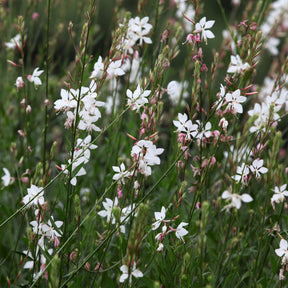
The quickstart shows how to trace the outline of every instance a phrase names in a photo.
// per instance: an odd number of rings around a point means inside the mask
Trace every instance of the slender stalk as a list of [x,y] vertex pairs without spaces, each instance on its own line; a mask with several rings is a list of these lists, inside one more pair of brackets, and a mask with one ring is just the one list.
[[[46,84],[45,95],[46,93],[46,98],[45,100],[49,98],[49,94],[48,96],[49,90],[49,42],[50,22],[51,2],[51,0],[48,0],[48,10],[46,36]],[[43,143],[43,154],[42,158],[43,172],[43,182],[45,185],[46,181],[46,144],[47,140],[48,120],[48,109],[46,103],[45,105],[44,124]]]
[[[75,146],[78,130],[78,126],[80,119],[79,114],[80,110],[81,96],[81,91],[83,83],[85,66],[86,66],[86,58],[88,46],[89,35],[91,20],[93,14],[95,9],[95,4],[96,0],[90,3],[90,10],[87,15],[88,20],[87,21],[87,34],[85,35],[84,52],[82,58],[83,59],[79,58],[81,66],[80,79],[79,81],[77,103],[76,110],[75,123],[73,128],[71,146],[72,147],[71,154],[71,163],[74,158]],[[66,201],[65,221],[63,235],[63,239],[67,238],[68,229],[68,225],[71,221],[71,215],[73,196],[72,198],[74,188],[71,183],[72,175],[72,170],[73,164],[69,168],[69,177],[67,190]],[[64,253],[62,256],[62,260],[60,263],[60,268],[59,285],[61,285],[62,279],[62,270]],[[67,270],[69,270],[69,259],[67,262]],[[80,58],[80,52],[79,55]]]

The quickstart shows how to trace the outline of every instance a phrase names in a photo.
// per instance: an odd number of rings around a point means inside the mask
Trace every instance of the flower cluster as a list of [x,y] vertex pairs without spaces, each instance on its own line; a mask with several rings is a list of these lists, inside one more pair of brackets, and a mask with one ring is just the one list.
[[166,217],[166,209],[163,205],[160,212],[154,212],[155,220],[155,221],[152,225],[152,230],[156,230],[163,224],[162,228],[162,232],[158,233],[155,237],[156,241],[158,242],[158,246],[157,251],[160,252],[163,250],[164,246],[162,242],[166,235],[172,232],[175,232],[175,236],[179,239],[184,242],[184,238],[183,237],[188,234],[188,231],[183,227],[188,225],[188,223],[182,222],[175,228],[174,228],[169,224],[174,221],[179,217],[175,217],[172,219],[165,219]]
[[[36,236],[34,245],[35,249],[33,251],[27,250],[22,251],[30,260],[25,263],[23,267],[25,269],[31,269],[39,266],[35,263],[40,263],[40,270],[38,273],[34,273],[33,277],[34,279],[38,278],[46,266],[46,255],[41,252],[46,250],[51,256],[53,253],[53,248],[46,248],[51,241],[56,249],[60,244],[59,238],[63,235],[60,229],[64,222],[60,221],[55,221],[52,215],[46,222],[45,217],[46,208],[47,204],[44,197],[44,189],[35,185],[31,185],[31,187],[27,189],[27,195],[23,197],[22,202],[27,208],[34,207],[34,214],[36,219],[30,222],[32,229],[33,234]],[[47,270],[44,275],[47,280],[48,274]],[[47,239],[48,243],[44,240]]]
[[190,140],[194,138],[200,140],[206,140],[212,136],[212,134],[211,130],[212,126],[210,122],[206,122],[205,126],[198,120],[197,119],[194,125],[190,119],[188,121],[188,115],[184,113],[185,114],[178,113],[178,122],[177,120],[173,120],[173,124],[177,127],[177,132],[181,134],[184,134],[186,140]]
[[151,44],[152,40],[148,37],[147,36],[152,28],[152,24],[148,23],[149,19],[149,17],[145,17],[141,19],[137,16],[137,17],[129,19],[127,33],[125,37],[123,37],[122,42],[118,47],[119,50],[124,50],[126,55],[127,52],[131,54],[135,53],[134,52],[134,48],[135,44],[139,42],[139,45],[142,45],[144,41],[147,44]]
[[283,34],[284,31],[287,31],[288,25],[288,14],[287,1],[277,0],[272,3],[271,8],[266,18],[266,21],[262,24],[260,28],[263,34],[265,40],[264,45],[267,50],[273,55],[275,56],[279,54],[278,46],[280,43],[280,38]]
[[250,132],[259,132],[261,131],[265,132],[270,125],[276,126],[280,120],[281,110],[284,106],[287,113],[288,109],[288,89],[284,86],[287,82],[287,75],[283,75],[278,83],[267,76],[264,81],[264,85],[259,92],[259,97],[260,103],[255,103],[254,108],[248,111],[248,115],[256,118],[253,124],[250,128]]
[[[68,159],[68,163],[65,165],[66,164],[61,164],[61,169],[64,170],[63,174],[69,174],[69,167],[71,166],[71,170],[72,176],[70,182],[74,187],[77,183],[77,178],[75,177],[86,175],[86,171],[84,167],[82,166],[87,163],[88,163],[89,159],[90,159],[91,151],[89,151],[97,148],[97,146],[91,143],[91,135],[89,135],[84,139],[77,139],[76,146],[73,157],[72,164],[72,166],[71,163],[71,159]],[[77,171],[75,175],[75,170]]]
[[131,154],[132,157],[137,164],[137,169],[136,171],[144,175],[145,176],[150,176],[151,174],[151,166],[158,165],[160,164],[160,158],[157,156],[160,155],[164,152],[164,148],[158,148],[154,145],[152,141],[146,140],[140,140],[132,147]]
[[[95,81],[92,80],[89,87],[82,86],[81,89],[71,89],[68,91],[64,89],[61,89],[61,99],[56,100],[54,104],[55,111],[62,111],[66,112],[67,119],[66,117],[65,127],[68,128],[74,127],[76,123],[76,115],[79,115],[78,129],[91,133],[94,131],[100,131],[100,128],[95,124],[101,116],[99,108],[104,105],[104,103],[96,100],[97,95],[96,90],[97,86]],[[77,177],[87,174],[85,170],[82,166],[88,162],[90,157],[90,150],[96,149],[98,146],[91,144],[91,135],[89,135],[84,139],[77,139],[75,148],[67,162],[67,164],[62,164],[61,167],[65,174],[69,174],[71,170],[71,184],[75,186],[77,183]]]
[[[192,22],[187,20],[187,18],[189,19],[193,19],[195,15],[195,10],[192,4],[188,3],[190,1],[182,0],[174,0],[177,9],[175,14],[176,16],[179,20],[183,19],[184,20],[183,25],[185,32],[188,32],[192,30]],[[183,17],[184,14],[187,17]]]
[[[128,217],[135,208],[135,204],[130,205],[121,209],[119,205],[118,199],[119,198],[115,197],[114,201],[109,198],[105,198],[106,202],[104,201],[103,200],[102,204],[105,210],[98,211],[98,215],[104,218],[106,218],[107,223],[110,224],[110,223],[114,225],[116,224],[122,234],[126,232],[125,225],[121,224],[124,220],[124,224],[125,224],[129,221],[129,217]],[[113,213],[113,209],[115,211],[116,209],[114,208],[116,208],[120,209],[120,214],[119,216],[116,212],[116,216],[115,218],[115,213]],[[135,217],[137,213],[136,212],[131,216]]]
[[264,162],[264,160],[256,158],[250,165],[249,165],[242,163],[240,167],[239,165],[237,168],[236,174],[231,177],[237,183],[241,181],[241,182],[243,185],[247,184],[248,180],[248,175],[250,171],[254,174],[255,174],[256,179],[260,179],[261,178],[261,174],[265,174],[269,171],[268,170],[267,168],[263,166]]

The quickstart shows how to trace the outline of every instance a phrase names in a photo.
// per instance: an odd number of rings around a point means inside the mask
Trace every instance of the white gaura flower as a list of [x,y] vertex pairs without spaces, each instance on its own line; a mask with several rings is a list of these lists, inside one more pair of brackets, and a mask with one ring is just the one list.
[[228,210],[232,208],[240,209],[241,205],[241,202],[249,203],[249,202],[253,201],[253,199],[250,195],[245,193],[241,195],[235,193],[231,193],[231,192],[227,190],[223,192],[221,197],[223,198],[221,199],[226,199],[231,201],[232,202],[224,207]]
[[287,184],[285,184],[279,187],[275,186],[274,190],[275,194],[273,195],[271,199],[271,203],[274,209],[275,209],[275,203],[279,203],[283,202],[288,195],[288,191],[286,190]]
[[123,69],[121,68],[122,62],[121,60],[116,60],[118,61],[111,61],[107,69],[107,73],[109,76],[111,78],[124,75],[125,73]]
[[116,196],[113,203],[112,199],[106,198],[106,202],[103,201],[102,204],[105,210],[102,210],[98,212],[98,216],[99,215],[102,217],[107,217],[107,222],[110,222],[111,217],[113,220],[113,213],[112,213],[114,206],[115,208],[118,204],[118,200]]
[[187,235],[188,233],[188,231],[184,228],[183,227],[183,226],[187,226],[188,224],[189,223],[181,222],[177,227],[175,233],[176,237],[184,242],[183,236]]
[[262,173],[263,174],[264,174],[268,172],[268,170],[265,166],[264,168],[263,165],[264,161],[261,159],[255,159],[252,163],[252,165],[250,165],[250,169],[252,173],[255,173],[256,178],[260,178]]
[[126,171],[126,169],[124,163],[121,163],[119,167],[117,166],[112,166],[113,171],[117,173],[113,176],[113,178],[112,179],[117,181],[121,181],[124,185],[125,181],[124,178],[127,177],[131,176],[130,175],[129,171]]
[[288,260],[288,244],[286,240],[285,239],[281,239],[280,243],[280,247],[279,249],[275,249],[275,253],[280,257],[282,257],[282,265],[283,265],[287,264]]
[[64,89],[61,89],[60,93],[61,99],[56,100],[54,103],[54,108],[56,111],[63,110],[68,110],[71,108],[76,108],[77,104],[77,102],[74,95],[71,92]]
[[137,171],[145,176],[150,176],[151,174],[151,167],[149,166],[159,165],[160,163],[160,158],[157,156],[164,152],[164,148],[158,148],[154,145],[152,141],[146,140],[140,140],[132,147],[131,156],[138,163],[137,167]]
[[52,217],[51,215],[52,220],[57,228],[57,230],[55,229],[53,224],[52,223],[50,219],[49,219],[47,224],[43,224],[42,229],[43,235],[44,235],[50,239],[53,242],[56,237],[61,237],[62,235],[62,231],[58,229],[63,225],[63,221],[54,221],[53,215]]
[[27,78],[30,82],[34,83],[35,87],[36,86],[42,85],[42,82],[40,78],[38,77],[45,71],[43,70],[39,70],[38,66],[37,68],[35,68],[32,74],[33,75],[28,75]]
[[143,277],[143,273],[138,269],[136,269],[136,264],[135,262],[133,263],[132,272],[131,270],[129,275],[129,269],[127,265],[122,265],[120,268],[123,274],[120,277],[119,282],[122,283],[127,279],[129,278],[129,283],[131,286],[132,282],[132,276],[136,277],[134,278],[139,278]]
[[151,166],[160,164],[160,158],[157,156],[160,155],[164,152],[164,148],[158,148],[154,145],[152,141],[146,140],[139,140],[132,148],[131,155],[132,157],[136,157],[138,159],[144,159],[147,164]]
[[204,39],[205,43],[207,43],[207,38],[210,39],[216,38],[215,37],[215,35],[210,30],[206,30],[213,26],[215,22],[215,20],[210,20],[206,22],[206,17],[204,17],[198,22],[200,23],[196,23],[195,28],[194,34],[195,33],[202,33],[201,35],[201,39]]
[[233,56],[232,54],[230,60],[231,61],[227,71],[227,73],[236,74],[238,74],[242,72],[240,71],[244,71],[250,68],[250,66],[246,61],[243,65],[243,63],[239,55]]
[[152,230],[156,230],[160,225],[163,220],[165,219],[166,215],[166,210],[164,206],[162,206],[161,211],[162,212],[154,212],[154,214],[156,222],[152,224]]
[[198,132],[196,131],[197,133],[196,138],[198,139],[202,139],[204,135],[205,138],[209,138],[212,134],[212,132],[210,131],[212,127],[211,123],[208,121],[205,125],[205,127],[203,127],[203,124],[198,120],[196,120],[196,122],[198,126]]
[[242,103],[243,103],[246,101],[247,97],[243,96],[240,95],[240,89],[238,89],[231,93],[227,93],[225,97],[225,100],[229,103],[228,105],[228,109],[232,110],[232,112],[237,113],[243,113],[243,108],[241,104]]
[[139,83],[136,89],[132,94],[132,91],[129,89],[127,89],[126,94],[128,98],[127,103],[128,106],[131,107],[132,110],[136,110],[138,112],[140,108],[144,106],[148,101],[147,97],[150,95],[151,91],[151,90],[144,90],[140,87]]
[[20,34],[18,34],[9,41],[11,42],[5,42],[5,46],[9,49],[15,49],[17,46],[20,47],[21,38]]
[[147,16],[141,19],[137,16],[138,17],[132,18],[129,20],[128,29],[128,39],[132,39],[135,43],[136,42],[139,40],[139,44],[141,45],[143,44],[143,40],[146,44],[151,44],[152,42],[152,40],[148,37],[145,36],[149,33],[153,26],[149,23],[148,24],[149,18]]
[[188,120],[188,118],[187,114],[183,113],[185,114],[178,113],[178,120],[180,121],[174,120],[173,119],[173,123],[177,128],[177,132],[186,134],[186,139],[190,139],[189,140],[195,137],[198,133],[198,126],[197,124],[193,124],[191,120]]
[[237,168],[236,175],[231,176],[232,179],[236,181],[236,183],[239,183],[240,179],[241,181],[242,185],[247,184],[248,179],[248,175],[250,171],[248,166],[244,163],[242,163],[240,167],[239,165]]
[[31,187],[27,189],[27,193],[28,193],[22,200],[22,202],[25,206],[28,202],[29,203],[27,206],[28,208],[32,206],[33,205],[37,206],[39,203],[39,205],[43,205],[45,201],[44,200],[44,190],[42,187],[38,187],[34,185],[31,185]]
[[3,170],[5,174],[5,175],[1,177],[3,184],[5,187],[9,185],[10,184],[11,176],[9,170],[7,168],[3,168]]

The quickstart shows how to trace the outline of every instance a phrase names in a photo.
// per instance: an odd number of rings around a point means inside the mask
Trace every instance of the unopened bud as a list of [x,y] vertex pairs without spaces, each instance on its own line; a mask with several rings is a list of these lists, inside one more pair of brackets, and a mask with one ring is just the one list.
[[31,106],[29,105],[27,105],[26,110],[26,114],[29,114],[32,110]]
[[50,105],[50,103],[48,99],[45,99],[44,103],[46,107]]

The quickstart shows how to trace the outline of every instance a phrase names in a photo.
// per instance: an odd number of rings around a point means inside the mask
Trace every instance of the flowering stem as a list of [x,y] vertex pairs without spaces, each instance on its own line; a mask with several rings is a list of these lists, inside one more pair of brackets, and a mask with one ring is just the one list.
[[[79,91],[77,99],[77,104],[76,111],[75,124],[73,128],[71,146],[72,146],[71,157],[71,163],[73,160],[74,156],[76,139],[78,130],[79,118],[79,114],[81,98],[81,90],[84,76],[84,72],[86,64],[87,47],[88,45],[90,26],[91,22],[91,18],[94,12],[95,8],[95,4],[96,0],[90,3],[90,10],[88,14],[87,27],[87,31],[85,37],[84,47],[83,48],[84,50],[82,58],[82,62],[79,54],[79,58],[81,66],[80,79],[79,84],[79,88],[78,86]],[[71,221],[71,210],[73,198],[73,188],[71,183],[72,175],[72,164],[69,168],[69,180],[67,190],[66,201],[65,222],[63,234],[63,239],[67,238],[68,229],[68,225]],[[60,263],[60,268],[59,285],[61,285],[62,279],[62,271],[64,252],[62,256],[62,260]],[[69,258],[67,264],[67,269],[69,269]],[[84,29],[83,25],[83,33],[85,33]],[[77,69],[77,62],[76,67]],[[77,73],[76,76],[77,78]]]
[[[51,2],[52,1],[48,0],[48,12],[47,21],[46,40],[46,89],[45,91],[46,95],[46,99],[44,100],[48,99],[49,77],[49,40],[50,22],[50,18]],[[43,169],[43,182],[45,185],[46,181],[46,145],[47,139],[48,119],[48,108],[46,104],[45,103],[45,107],[44,126],[44,130],[43,149],[43,157],[42,161]]]

